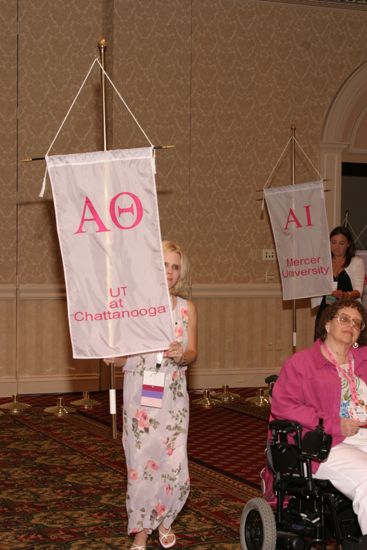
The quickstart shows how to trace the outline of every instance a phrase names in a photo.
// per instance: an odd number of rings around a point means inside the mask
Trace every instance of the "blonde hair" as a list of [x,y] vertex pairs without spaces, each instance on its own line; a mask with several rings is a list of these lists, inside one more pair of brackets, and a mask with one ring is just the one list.
[[180,255],[181,261],[181,269],[180,276],[178,280],[174,286],[170,289],[170,293],[177,296],[178,295],[182,296],[186,294],[188,290],[190,276],[189,272],[190,268],[188,259],[186,255],[182,250],[180,246],[172,241],[165,240],[162,242],[163,252],[174,252]]

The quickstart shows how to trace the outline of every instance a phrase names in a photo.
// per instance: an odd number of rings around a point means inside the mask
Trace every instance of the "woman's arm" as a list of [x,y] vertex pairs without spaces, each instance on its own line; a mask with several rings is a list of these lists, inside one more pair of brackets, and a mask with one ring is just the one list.
[[325,431],[334,436],[341,436],[341,430],[339,414],[340,398],[340,382],[337,375],[329,374],[322,368],[317,368],[308,350],[296,354],[287,360],[282,368],[278,380],[274,383],[271,402],[271,413],[275,418],[295,421],[308,429],[314,429],[318,424],[319,418],[323,418]]
[[[325,431],[340,441],[346,437],[356,434],[366,423],[352,418],[340,418],[339,414],[340,404],[340,382],[335,378],[335,385],[329,380],[322,378],[322,369],[319,369],[320,374],[307,381],[298,365],[293,365],[291,357],[283,368],[278,379],[273,387],[271,405],[271,412],[273,417],[297,422],[307,429],[313,429],[318,425],[319,419],[323,419]],[[338,399],[330,398],[336,391]],[[338,405],[336,410],[334,405],[336,401]],[[306,362],[303,369],[307,368]]]
[[198,339],[197,334],[197,315],[196,308],[191,301],[187,301],[188,313],[188,341],[186,349],[184,349],[181,343],[177,341],[172,342],[168,350],[164,353],[164,357],[172,358],[178,365],[188,365],[194,362],[198,354],[197,347],[197,343]]
[[196,360],[198,353],[198,345],[197,322],[197,311],[195,305],[190,301],[188,301],[188,343],[186,348],[183,353],[179,364],[184,365],[188,365],[192,363]]
[[351,298],[356,299],[361,297],[363,293],[364,288],[365,272],[364,262],[362,258],[358,256],[354,256],[351,261],[350,265],[345,269],[350,277],[352,285],[353,290],[350,292],[344,292],[343,295],[344,298]]

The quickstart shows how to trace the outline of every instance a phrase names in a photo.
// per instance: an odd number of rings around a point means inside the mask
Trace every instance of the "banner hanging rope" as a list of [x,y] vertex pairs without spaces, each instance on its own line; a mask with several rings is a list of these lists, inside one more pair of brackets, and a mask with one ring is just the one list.
[[263,192],[260,217],[262,218],[264,213],[265,205],[265,201],[264,190],[271,186],[270,183],[272,178],[289,147],[293,140],[296,145],[297,145],[304,156],[320,179],[323,181],[323,177],[319,171],[314,165],[300,144],[294,136],[291,136],[285,146],[281,154],[273,168],[266,182],[262,188]]
[[[98,58],[95,58],[90,67],[82,83],[69,108],[50,145],[45,155],[45,159],[48,156],[61,131],[73,108],[84,86],[90,75],[92,70],[96,63],[98,64],[120,99],[145,137],[149,143],[152,148],[153,144],[139,122],[109,76],[103,67]],[[38,197],[43,198],[46,186],[47,172],[47,163],[46,166],[41,190]]]

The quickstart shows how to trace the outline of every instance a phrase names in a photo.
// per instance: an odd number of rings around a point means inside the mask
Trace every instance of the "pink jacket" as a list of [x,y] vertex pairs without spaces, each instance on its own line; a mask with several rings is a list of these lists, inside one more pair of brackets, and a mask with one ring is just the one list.
[[[340,413],[341,381],[335,368],[322,354],[320,348],[322,341],[318,340],[309,348],[296,353],[286,361],[273,388],[271,406],[271,414],[273,418],[291,420],[299,423],[308,430],[313,429],[318,425],[319,418],[323,418],[325,431],[332,436],[332,445],[334,446],[343,441],[344,437],[340,431]],[[367,383],[367,345],[353,350],[355,369],[355,374]],[[318,463],[313,463],[313,471],[317,471]]]

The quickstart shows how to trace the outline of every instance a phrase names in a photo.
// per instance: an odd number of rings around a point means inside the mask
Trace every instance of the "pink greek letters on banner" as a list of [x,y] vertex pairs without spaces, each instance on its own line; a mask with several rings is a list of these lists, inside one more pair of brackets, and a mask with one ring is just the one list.
[[332,289],[332,272],[329,233],[326,215],[323,186],[323,182],[310,182],[306,183],[263,190],[271,222],[276,247],[283,292],[283,300],[319,296],[330,293]]
[[53,193],[58,234],[62,256],[67,294],[68,316],[74,358],[101,358],[159,351],[167,348],[173,339],[173,327],[169,294],[166,281],[162,250],[158,210],[151,148],[46,157]]
[[[115,226],[121,229],[131,229],[137,226],[141,221],[143,214],[143,209],[141,201],[134,193],[122,192],[111,199],[109,210],[110,217]],[[103,223],[96,209],[89,198],[86,196],[80,224],[76,233],[82,233],[87,231],[84,227],[85,222],[94,222],[97,226],[96,232],[107,231],[111,231]],[[124,212],[132,214],[132,221],[127,225],[122,225],[119,220],[119,219]],[[125,197],[131,198],[130,206],[123,208],[118,204],[116,208],[117,198],[121,200]],[[86,217],[89,210],[91,217]],[[116,209],[117,207],[117,215],[116,213]],[[134,205],[135,207],[135,213],[134,210]]]
[[294,223],[296,224],[296,228],[300,228],[306,226],[312,226],[310,211],[311,205],[303,205],[304,208],[306,212],[307,219],[307,223],[304,225],[302,225],[301,221],[298,219],[292,209],[291,207],[289,211],[289,212],[284,229],[287,230],[290,223]]

